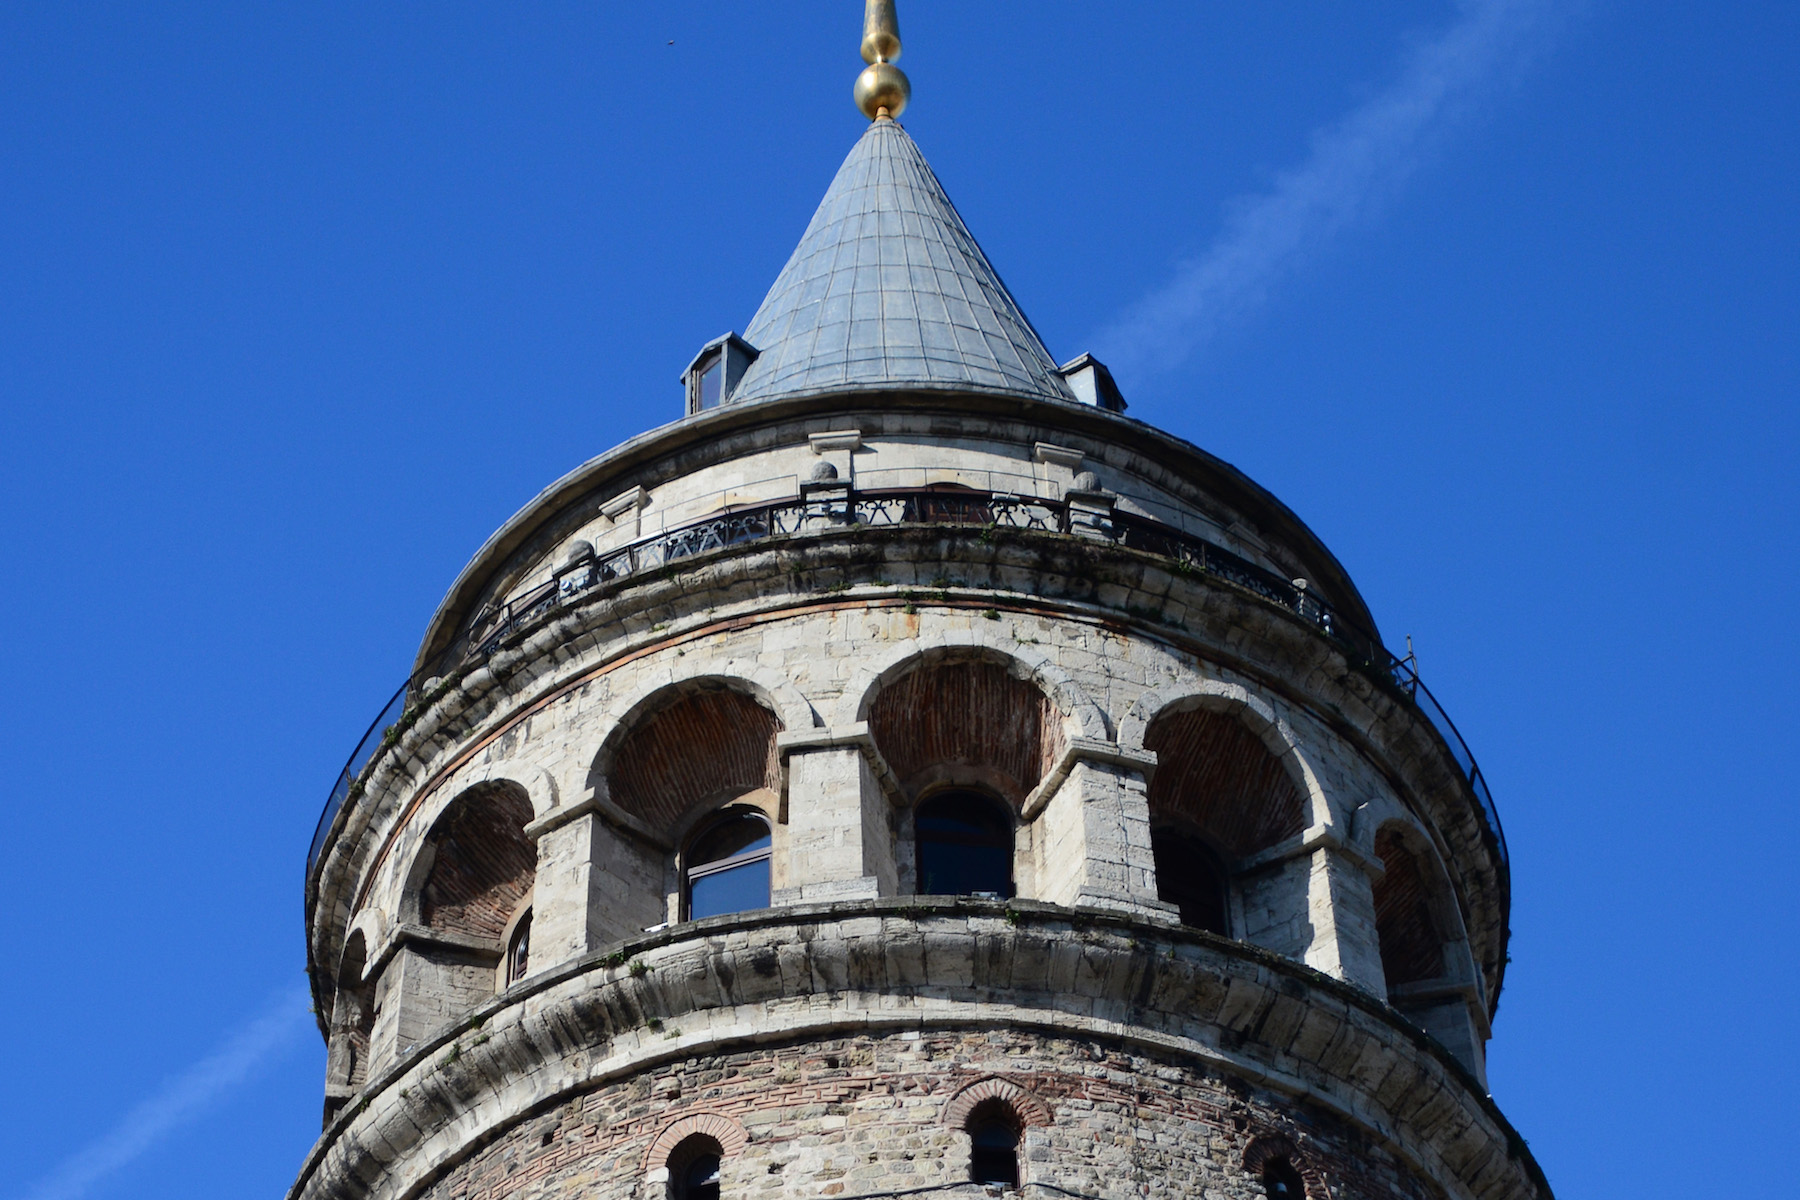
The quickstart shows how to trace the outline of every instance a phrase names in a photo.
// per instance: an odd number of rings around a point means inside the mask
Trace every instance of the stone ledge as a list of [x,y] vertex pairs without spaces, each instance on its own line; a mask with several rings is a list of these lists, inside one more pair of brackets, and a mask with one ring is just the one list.
[[656,931],[528,978],[445,1030],[375,1080],[332,1123],[310,1154],[289,1198],[366,1196],[375,1161],[385,1162],[390,1195],[411,1196],[473,1148],[567,1096],[674,1061],[741,1045],[807,1040],[841,1030],[878,1031],[994,1025],[1071,1033],[1173,1053],[1323,1106],[1374,1136],[1432,1178],[1459,1178],[1469,1193],[1548,1198],[1549,1186],[1523,1143],[1473,1078],[1429,1037],[1353,987],[1253,947],[1116,913],[1039,904],[919,896],[902,900],[830,903],[713,918]]

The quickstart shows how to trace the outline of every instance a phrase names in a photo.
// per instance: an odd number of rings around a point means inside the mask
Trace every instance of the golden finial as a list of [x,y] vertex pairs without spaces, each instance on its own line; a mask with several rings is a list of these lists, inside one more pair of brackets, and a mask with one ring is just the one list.
[[910,98],[910,84],[904,73],[891,63],[902,54],[894,0],[866,0],[864,30],[861,51],[867,66],[856,79],[853,95],[858,108],[873,121],[883,117],[899,118]]

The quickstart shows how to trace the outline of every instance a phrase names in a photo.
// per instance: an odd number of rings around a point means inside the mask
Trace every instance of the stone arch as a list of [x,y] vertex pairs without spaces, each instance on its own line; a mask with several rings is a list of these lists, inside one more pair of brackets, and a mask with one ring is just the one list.
[[589,785],[608,802],[663,839],[673,843],[698,814],[723,802],[744,800],[765,808],[779,808],[769,801],[782,791],[782,769],[775,738],[786,726],[762,690],[744,680],[705,675],[656,688],[633,703],[602,744],[589,773]]
[[1287,1135],[1278,1132],[1259,1134],[1253,1137],[1244,1150],[1241,1161],[1246,1174],[1260,1179],[1266,1167],[1274,1160],[1285,1158],[1300,1176],[1308,1200],[1328,1200],[1330,1194],[1326,1181],[1316,1165],[1309,1157],[1301,1155]]
[[429,830],[409,882],[408,909],[415,913],[419,924],[437,932],[497,943],[535,881],[537,844],[524,833],[534,814],[526,788],[511,780],[491,780],[465,788],[445,807]]
[[1202,693],[1161,705],[1143,725],[1140,745],[1157,755],[1158,765],[1149,783],[1148,800],[1152,823],[1174,821],[1194,830],[1228,860],[1243,860],[1300,835],[1308,827],[1312,804],[1298,755],[1281,739],[1272,748],[1268,732],[1279,727],[1266,716],[1259,727],[1245,716],[1260,717],[1245,699]]
[[503,758],[468,766],[456,773],[452,786],[458,791],[488,783],[508,783],[522,788],[530,804],[534,818],[541,817],[560,805],[560,789],[551,773],[537,765],[514,758]]
[[646,1148],[643,1165],[646,1172],[667,1166],[670,1156],[681,1143],[696,1135],[708,1137],[718,1143],[724,1156],[729,1157],[742,1153],[749,1141],[748,1133],[740,1122],[729,1115],[708,1111],[686,1114],[664,1127]]
[[953,1094],[945,1104],[942,1114],[942,1123],[956,1129],[964,1128],[978,1108],[994,1101],[1005,1105],[1017,1119],[1021,1129],[1047,1126],[1053,1123],[1053,1113],[1047,1104],[1019,1084],[1000,1076],[988,1076],[966,1085]]
[[1148,689],[1135,700],[1119,721],[1119,745],[1130,750],[1148,749],[1145,738],[1158,716],[1187,707],[1201,707],[1231,715],[1248,728],[1280,763],[1305,798],[1309,825],[1334,823],[1332,801],[1293,730],[1267,699],[1236,683],[1219,680],[1203,680],[1187,688]]
[[986,659],[1006,666],[1046,694],[1062,716],[1068,735],[1103,740],[1110,739],[1110,724],[1103,710],[1090,698],[1074,677],[1039,646],[1017,642],[985,628],[993,622],[982,622],[968,629],[933,632],[891,648],[885,655],[870,655],[865,673],[844,689],[845,709],[834,724],[847,724],[867,720],[870,709],[887,685],[925,664],[952,658]]
[[1424,835],[1404,822],[1393,820],[1378,827],[1373,847],[1384,871],[1373,887],[1377,940],[1390,999],[1396,989],[1411,984],[1461,978],[1456,964],[1463,955],[1464,939],[1448,879]]
[[1059,760],[1072,737],[1105,725],[1098,709],[1064,673],[1059,681],[1018,657],[981,645],[944,645],[906,655],[880,669],[858,699],[857,720],[867,721],[870,737],[912,801],[942,785],[974,786],[998,794],[1016,810]]

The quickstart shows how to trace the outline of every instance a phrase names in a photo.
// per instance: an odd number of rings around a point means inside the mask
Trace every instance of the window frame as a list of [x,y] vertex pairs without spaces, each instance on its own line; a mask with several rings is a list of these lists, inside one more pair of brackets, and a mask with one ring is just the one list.
[[[762,809],[747,805],[734,805],[721,809],[696,825],[693,831],[684,840],[679,871],[681,920],[705,919],[693,917],[693,885],[698,881],[762,862],[768,862],[770,867],[769,889],[771,902],[774,882],[773,876],[774,822]],[[735,822],[754,819],[761,823],[768,844],[763,846],[697,865],[690,862],[694,847],[717,830]],[[755,911],[754,908],[733,911]],[[710,914],[723,917],[727,913]]]

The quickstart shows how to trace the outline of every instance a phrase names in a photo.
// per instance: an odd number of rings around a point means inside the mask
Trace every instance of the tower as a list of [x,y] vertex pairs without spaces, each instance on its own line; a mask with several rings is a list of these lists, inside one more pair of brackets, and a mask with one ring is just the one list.
[[1473,757],[1409,665],[1392,657],[1344,568],[1291,511],[1227,463],[1131,418],[1107,368],[1087,355],[1056,365],[897,119],[909,100],[892,0],[869,0],[856,102],[871,119],[750,324],[706,344],[681,376],[687,415],[593,459],[545,491],[482,546],[430,622],[411,677],[359,746],[333,792],[307,860],[307,954],[328,1054],[324,1129],[290,1195],[300,1198],[695,1200],[990,1193],[1085,1197],[1549,1197],[1543,1174],[1484,1090],[1484,1047],[1506,963],[1508,868],[1499,822]]

